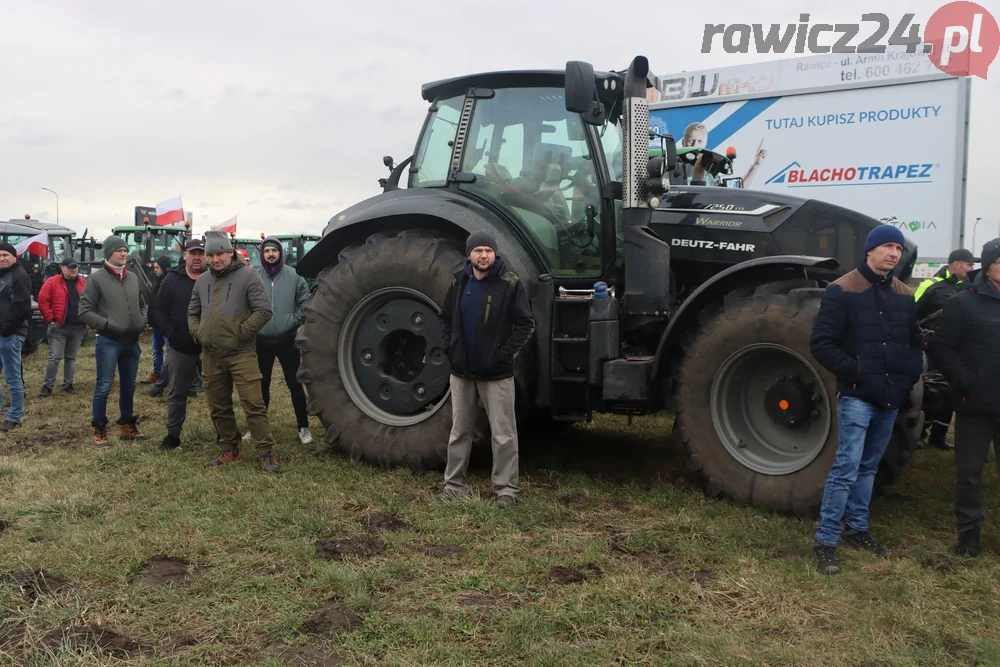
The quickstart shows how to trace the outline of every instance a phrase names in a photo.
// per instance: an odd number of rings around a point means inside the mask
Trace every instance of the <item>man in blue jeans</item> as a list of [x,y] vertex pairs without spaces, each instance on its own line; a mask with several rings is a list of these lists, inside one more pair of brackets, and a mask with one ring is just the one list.
[[105,261],[101,269],[95,270],[87,281],[80,299],[79,318],[98,333],[95,345],[96,370],[97,375],[93,397],[92,414],[93,444],[100,448],[108,446],[106,406],[116,368],[119,376],[120,439],[125,440],[146,439],[138,429],[133,407],[134,394],[141,350],[138,340],[146,325],[146,304],[141,298],[137,276],[126,270],[125,266],[128,256],[128,246],[120,237],[113,235],[104,240],[103,249]]
[[[0,432],[6,432],[21,426],[24,404],[24,389],[21,362],[21,351],[28,332],[28,322],[31,316],[31,292],[30,279],[24,269],[17,261],[17,252],[13,245],[5,242],[0,244],[0,365],[10,393],[10,406],[5,419],[0,425]],[[2,390],[0,390],[0,404],[2,404]]]
[[[838,413],[839,439],[837,453],[824,490],[814,550],[819,571],[826,575],[840,572],[835,549],[840,542],[885,557],[887,552],[869,535],[869,509],[876,472],[892,433],[898,412],[921,375],[923,362],[922,347],[912,290],[890,274],[901,258],[905,239],[898,229],[890,225],[883,225],[871,230],[864,247],[864,258],[854,270],[832,283],[825,291],[811,336],[811,351],[818,362],[837,377],[839,398]],[[846,522],[847,530],[842,534],[841,520]]]

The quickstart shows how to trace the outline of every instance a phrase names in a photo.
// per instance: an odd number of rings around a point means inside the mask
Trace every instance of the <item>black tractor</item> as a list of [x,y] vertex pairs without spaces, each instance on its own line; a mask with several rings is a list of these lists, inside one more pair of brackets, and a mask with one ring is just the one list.
[[[443,467],[450,428],[449,367],[436,320],[449,285],[464,261],[464,240],[472,231],[487,230],[499,240],[499,254],[524,282],[532,301],[537,330],[516,361],[518,421],[522,431],[544,423],[587,421],[596,412],[643,416],[667,409],[675,415],[674,432],[662,436],[685,445],[690,468],[701,475],[709,495],[803,516],[814,516],[837,448],[836,381],[810,354],[809,337],[825,286],[859,264],[866,236],[880,221],[829,203],[734,187],[691,186],[670,177],[679,163],[673,138],[649,134],[646,90],[655,83],[645,58],[637,57],[625,72],[596,72],[586,63],[570,61],[564,71],[513,71],[476,74],[426,84],[421,92],[430,107],[413,156],[399,163],[385,157],[390,174],[380,182],[384,191],[332,217],[319,243],[298,263],[297,272],[318,281],[297,340],[311,409],[326,427],[326,440],[359,461],[424,470]],[[880,489],[898,480],[916,447],[922,425],[922,383],[918,383],[900,417],[876,482]],[[916,260],[916,247],[908,241],[897,277],[907,280]]]

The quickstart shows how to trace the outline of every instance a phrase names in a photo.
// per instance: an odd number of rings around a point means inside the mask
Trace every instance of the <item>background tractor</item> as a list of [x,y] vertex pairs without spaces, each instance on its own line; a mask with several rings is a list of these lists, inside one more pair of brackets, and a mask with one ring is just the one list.
[[[655,83],[645,58],[637,57],[626,72],[596,72],[586,63],[570,62],[564,71],[510,71],[468,75],[423,85],[422,97],[430,106],[413,155],[398,164],[386,156],[382,192],[333,216],[318,243],[298,264],[298,273],[318,280],[297,339],[310,409],[326,427],[325,438],[358,461],[423,470],[443,467],[450,428],[449,368],[436,320],[446,292],[464,257],[464,239],[477,229],[493,232],[505,262],[521,277],[531,298],[537,332],[516,360],[517,411],[522,430],[543,422],[587,422],[595,412],[642,415],[668,410],[676,415],[671,439],[685,446],[689,468],[701,475],[707,494],[801,516],[814,516],[837,447],[836,380],[810,355],[809,339],[824,287],[859,263],[867,234],[880,221],[821,201],[735,187],[690,186],[672,176],[679,163],[673,138],[649,135],[646,90]],[[918,383],[900,416],[876,482],[880,489],[898,479],[915,448],[922,424],[922,384]],[[907,280],[916,259],[916,247],[908,241],[897,273]]]

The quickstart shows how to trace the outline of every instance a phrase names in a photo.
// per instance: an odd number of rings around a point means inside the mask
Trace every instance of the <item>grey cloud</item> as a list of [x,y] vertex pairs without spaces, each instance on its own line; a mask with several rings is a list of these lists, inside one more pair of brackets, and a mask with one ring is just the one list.
[[66,134],[61,132],[41,132],[29,131],[8,139],[10,142],[16,144],[28,147],[43,147],[64,142],[69,138]]
[[285,202],[278,205],[284,209],[298,210],[315,209],[324,209],[329,207],[328,204],[322,203],[315,203],[303,202],[297,199],[290,202]]
[[179,88],[170,88],[164,95],[164,99],[169,101],[184,102],[190,101],[191,99],[185,91]]

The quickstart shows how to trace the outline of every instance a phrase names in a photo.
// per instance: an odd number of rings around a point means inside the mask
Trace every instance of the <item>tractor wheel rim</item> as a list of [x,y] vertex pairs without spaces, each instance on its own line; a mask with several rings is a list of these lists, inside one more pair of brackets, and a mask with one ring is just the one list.
[[794,473],[808,466],[824,448],[833,425],[829,396],[823,381],[811,363],[792,349],[777,344],[753,344],[740,349],[725,361],[713,381],[710,400],[712,421],[716,432],[726,450],[743,465],[759,473],[770,475],[782,475]]
[[438,325],[438,308],[434,301],[417,290],[401,287],[388,287],[372,292],[357,303],[348,315],[342,328],[337,350],[339,372],[345,389],[353,403],[367,416],[382,424],[399,427],[415,425],[433,416],[450,399],[450,369]]

